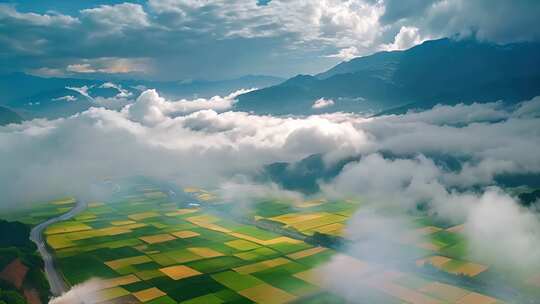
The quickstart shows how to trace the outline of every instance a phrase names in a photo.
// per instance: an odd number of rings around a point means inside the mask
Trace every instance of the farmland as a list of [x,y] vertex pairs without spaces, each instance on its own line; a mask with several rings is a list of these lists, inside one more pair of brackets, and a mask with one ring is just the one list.
[[[339,284],[328,278],[329,265],[344,265],[338,277],[353,277],[356,282],[354,301],[372,303],[504,303],[505,293],[491,294],[483,283],[484,278],[496,276],[497,272],[481,261],[469,261],[465,255],[467,243],[462,235],[463,226],[439,223],[426,216],[411,216],[410,228],[388,240],[404,260],[397,263],[386,261],[387,257],[366,258],[348,252],[347,247],[359,241],[351,239],[347,233],[347,226],[353,214],[365,206],[359,200],[330,201],[319,199],[297,203],[273,200],[255,202],[241,214],[233,204],[220,202],[211,192],[195,188],[184,189],[187,199],[173,200],[157,186],[142,184],[126,189],[107,202],[89,202],[86,210],[72,219],[52,225],[45,232],[46,242],[54,254],[56,264],[68,284],[72,286],[96,277],[102,280],[99,290],[94,291],[104,303],[350,303],[351,297],[341,292]],[[75,204],[74,199],[63,199],[42,205],[33,213],[21,216],[26,222],[37,223],[44,218],[67,211]],[[321,235],[340,241],[334,246],[320,246],[316,237]],[[528,282],[518,282],[521,290],[534,290],[535,276],[531,275]],[[378,231],[367,231],[374,235]]]

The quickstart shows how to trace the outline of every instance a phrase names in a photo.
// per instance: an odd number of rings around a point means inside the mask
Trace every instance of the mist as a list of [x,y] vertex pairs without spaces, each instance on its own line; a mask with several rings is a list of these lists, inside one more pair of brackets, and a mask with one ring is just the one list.
[[[524,273],[532,267],[540,267],[540,221],[534,208],[526,209],[495,180],[497,176],[512,174],[540,174],[540,104],[540,96],[511,108],[500,103],[441,106],[422,112],[371,117],[358,114],[338,113],[296,117],[264,116],[234,111],[235,99],[242,91],[206,99],[170,101],[162,97],[154,90],[147,90],[121,108],[96,107],[70,117],[53,120],[38,119],[0,127],[0,157],[4,160],[0,174],[1,209],[11,209],[66,195],[81,197],[90,193],[92,184],[109,179],[144,176],[174,183],[180,186],[196,186],[211,189],[226,201],[238,203],[241,208],[249,209],[250,201],[264,197],[281,197],[291,201],[305,199],[304,194],[280,188],[277,184],[259,181],[256,177],[266,165],[276,162],[295,162],[314,154],[322,154],[327,167],[339,160],[354,157],[333,179],[319,181],[322,195],[334,199],[355,197],[377,208],[362,211],[352,217],[347,228],[347,237],[357,241],[347,249],[350,254],[371,261],[380,267],[393,269],[396,265],[384,261],[399,261],[404,254],[382,244],[411,225],[405,217],[378,213],[374,210],[383,206],[405,214],[414,214],[421,205],[431,215],[450,223],[464,224],[464,235],[469,241],[468,255],[473,259],[483,259],[495,267],[517,274]],[[336,282],[352,279],[343,276],[344,258],[339,254],[327,267],[328,277]],[[343,284],[338,287],[341,293],[355,292]],[[382,254],[377,258],[368,254],[375,248]],[[421,239],[423,234],[409,236]],[[52,303],[65,303],[54,299]]]

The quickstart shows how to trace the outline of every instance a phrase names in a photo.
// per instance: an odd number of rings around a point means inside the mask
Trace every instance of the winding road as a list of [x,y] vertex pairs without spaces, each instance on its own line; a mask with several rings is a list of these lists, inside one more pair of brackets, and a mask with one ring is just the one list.
[[51,293],[55,296],[60,296],[69,289],[62,276],[55,267],[53,257],[45,243],[43,234],[46,228],[55,223],[70,219],[87,208],[87,203],[83,201],[77,200],[76,205],[69,211],[61,215],[50,219],[34,227],[31,231],[30,236],[30,240],[37,244],[38,250],[44,261],[44,265],[45,273],[51,288]]

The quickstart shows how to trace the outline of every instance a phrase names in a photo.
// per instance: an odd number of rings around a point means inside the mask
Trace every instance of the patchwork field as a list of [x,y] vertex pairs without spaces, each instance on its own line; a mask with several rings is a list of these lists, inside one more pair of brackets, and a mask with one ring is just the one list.
[[[172,200],[156,187],[141,185],[123,193],[109,202],[92,202],[84,212],[70,220],[52,225],[45,232],[48,246],[53,250],[59,268],[71,286],[96,277],[103,279],[103,287],[96,292],[104,303],[349,303],[352,298],[343,298],[339,285],[354,277],[354,299],[361,303],[503,303],[497,296],[489,295],[475,287],[474,283],[458,281],[464,277],[480,280],[491,271],[488,265],[467,260],[465,256],[466,243],[461,234],[462,226],[446,226],[421,217],[413,220],[411,228],[390,240],[391,246],[406,256],[410,251],[410,257],[398,265],[382,259],[365,259],[332,246],[319,246],[314,243],[315,236],[333,237],[345,242],[353,242],[346,229],[350,216],[363,205],[355,201],[330,202],[325,200],[317,200],[295,204],[285,202],[269,201],[254,203],[251,211],[241,215],[235,214],[230,205],[222,203],[210,192],[196,188],[185,189],[191,198],[184,203]],[[44,216],[59,213],[73,206],[74,200],[65,199],[43,205],[42,210],[27,216],[27,221],[36,222]],[[327,272],[329,263],[341,267],[343,273],[329,279]],[[433,275],[443,274],[442,281]]]

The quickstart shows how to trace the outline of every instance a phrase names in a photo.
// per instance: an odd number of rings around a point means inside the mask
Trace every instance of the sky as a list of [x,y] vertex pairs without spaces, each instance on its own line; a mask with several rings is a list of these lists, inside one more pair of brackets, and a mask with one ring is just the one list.
[[260,74],[287,77],[299,74],[312,74],[321,72],[341,61],[381,51],[406,49],[429,39],[445,37],[474,37],[480,40],[501,44],[524,41],[537,41],[540,37],[540,29],[536,22],[540,12],[540,2],[533,0],[479,0],[475,1],[457,0],[318,0],[153,0],[143,1],[91,0],[83,1],[61,0],[34,1],[24,0],[0,0],[0,73],[23,72],[44,76],[97,78],[101,77],[136,78],[160,80],[213,79],[228,79],[250,74]]

